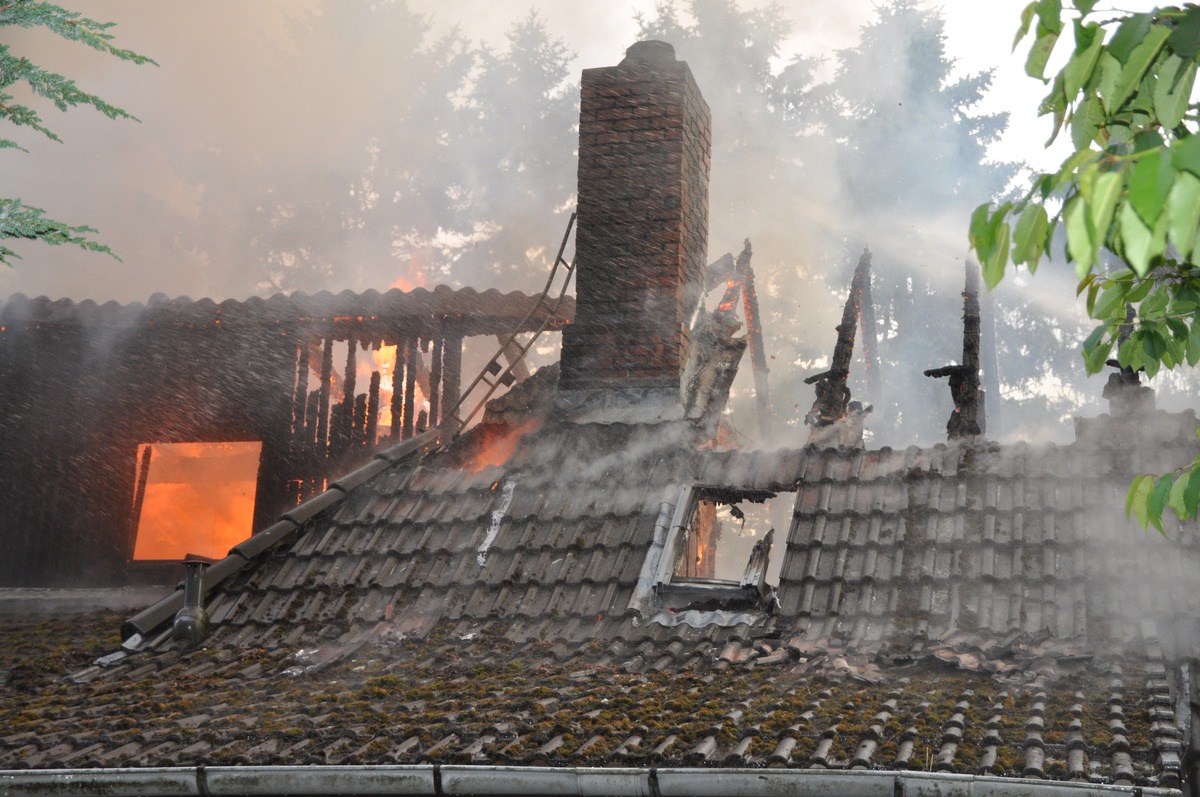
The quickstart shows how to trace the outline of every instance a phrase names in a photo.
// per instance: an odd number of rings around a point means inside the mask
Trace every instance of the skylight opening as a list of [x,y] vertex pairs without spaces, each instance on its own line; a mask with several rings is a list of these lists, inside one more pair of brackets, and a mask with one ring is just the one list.
[[790,524],[790,514],[795,503],[796,492],[786,492],[775,494],[765,492],[722,490],[720,496],[701,489],[697,495],[685,526],[686,531],[680,542],[673,579],[709,579],[719,581],[738,581],[742,579],[756,544],[763,540],[771,529],[776,530],[765,581],[777,585],[782,564],[784,543]]
[[262,442],[257,441],[231,442],[146,443],[138,446],[133,517],[136,532],[133,561],[181,560],[190,553],[215,559],[224,557],[230,548],[251,536]]

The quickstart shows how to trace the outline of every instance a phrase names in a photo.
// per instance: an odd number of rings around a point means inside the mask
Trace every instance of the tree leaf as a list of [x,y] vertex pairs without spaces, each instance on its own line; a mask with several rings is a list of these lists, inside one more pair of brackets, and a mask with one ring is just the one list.
[[1119,346],[1117,359],[1121,366],[1136,371],[1142,369],[1145,363],[1145,357],[1142,342],[1143,330],[1135,329],[1124,342]]
[[[1098,67],[1100,76],[1095,87],[1096,93],[1101,99],[1106,113],[1110,115],[1114,114],[1116,110],[1112,105],[1110,101],[1114,94],[1122,71],[1122,63],[1110,52],[1106,50],[1100,54]],[[1111,131],[1115,125],[1111,123],[1106,127]]]
[[1068,252],[1075,265],[1077,275],[1081,278],[1090,271],[1095,262],[1097,248],[1090,232],[1087,216],[1087,204],[1082,195],[1076,195],[1069,200],[1064,211]]
[[1167,504],[1181,521],[1190,518],[1184,499],[1184,493],[1191,480],[1191,472],[1186,472],[1175,479],[1170,491]]
[[1125,302],[1133,304],[1143,301],[1158,284],[1155,280],[1151,278],[1140,280],[1135,283],[1131,282],[1131,286],[1125,298]]
[[1097,0],[1075,0],[1074,4],[1080,14],[1085,16],[1090,13]]
[[1187,486],[1184,490],[1182,498],[1183,505],[1188,517],[1195,517],[1200,506],[1200,461],[1196,459],[1189,468]]
[[1098,175],[1093,183],[1092,194],[1089,205],[1089,210],[1092,229],[1097,241],[1102,245],[1107,241],[1114,211],[1124,185],[1124,180],[1121,174],[1114,172],[1105,172]]
[[1174,178],[1174,171],[1170,157],[1163,157],[1162,149],[1151,149],[1142,154],[1134,163],[1130,173],[1128,187],[1128,200],[1147,226],[1153,229],[1167,200],[1167,196]]
[[[1169,286],[1159,285],[1153,280],[1147,279],[1143,284],[1157,287],[1149,297],[1142,301],[1139,307],[1139,318],[1146,323],[1159,320],[1165,311],[1170,299]],[[1130,302],[1138,301],[1133,290],[1126,299]]]
[[1038,6],[1039,0],[1032,0],[1022,11],[1020,19],[1020,25],[1017,31],[1012,44],[1012,50],[1015,51],[1021,40],[1028,34],[1036,11]]
[[1167,46],[1175,53],[1186,59],[1195,59],[1200,52],[1200,7],[1193,5],[1189,5],[1182,20],[1177,21],[1174,29],[1167,42]]
[[1200,325],[1194,324],[1190,327],[1186,350],[1186,358],[1189,366],[1195,366],[1200,360]]
[[1148,360],[1161,360],[1167,349],[1167,345],[1165,340],[1161,334],[1155,329],[1144,329],[1142,337],[1142,348]]
[[1061,17],[1062,11],[1062,0],[1039,0],[1037,11],[1039,22],[1039,33],[1043,31],[1058,34],[1062,33],[1063,25]]
[[1102,29],[1095,23],[1084,24],[1077,19],[1074,27],[1076,50],[1063,68],[1062,73],[1064,80],[1064,92],[1068,98],[1074,97],[1091,79],[1103,50],[1104,38]]
[[[1164,25],[1154,25],[1147,32],[1144,37],[1133,49],[1124,61],[1119,79],[1112,96],[1105,105],[1112,112],[1120,108],[1133,93],[1142,81],[1143,76],[1156,59],[1159,51],[1164,45],[1172,30]],[[1108,48],[1112,53],[1114,44]]]
[[1058,33],[1039,33],[1026,59],[1025,68],[1026,74],[1032,77],[1045,80],[1044,74],[1045,68],[1059,37]]
[[1173,142],[1170,147],[1172,163],[1177,170],[1186,171],[1200,178],[1200,136],[1192,135]]
[[1113,341],[1110,339],[1090,350],[1084,350],[1083,355],[1085,365],[1085,369],[1088,375],[1094,375],[1103,371],[1106,365],[1113,346]]
[[1013,264],[1031,263],[1035,267],[1042,253],[1045,249],[1049,231],[1049,223],[1047,214],[1043,206],[1035,203],[1029,205],[1022,211],[1013,234]]
[[1107,51],[1123,64],[1127,61],[1132,51],[1144,38],[1153,24],[1153,15],[1149,13],[1131,14],[1122,21],[1107,47]]
[[[1121,252],[1128,263],[1139,276],[1145,276],[1149,271],[1151,259],[1157,253],[1153,252],[1153,232],[1142,220],[1129,202],[1123,202],[1119,211],[1119,219],[1122,243]],[[1070,240],[1070,230],[1068,226],[1068,243]]]
[[1187,110],[1196,75],[1197,64],[1193,61],[1176,55],[1170,55],[1164,62],[1154,89],[1153,100],[1155,114],[1163,127],[1169,130],[1176,128],[1182,121]]
[[1146,515],[1146,503],[1154,484],[1154,478],[1146,473],[1134,478],[1127,495],[1126,504],[1126,516],[1135,515],[1138,521],[1144,528],[1147,524]]
[[1176,176],[1167,198],[1167,209],[1169,224],[1169,239],[1178,252],[1180,257],[1186,259],[1191,255],[1200,218],[1200,179],[1188,172],[1179,172]]
[[1154,525],[1165,537],[1165,533],[1161,521],[1162,510],[1166,507],[1175,476],[1169,473],[1154,479],[1154,487],[1147,499],[1146,508],[1146,515],[1151,525]]
[[1124,319],[1125,313],[1125,298],[1129,291],[1130,283],[1122,281],[1115,281],[1105,286],[1096,305],[1093,317],[1099,320]]
[[1096,141],[1104,119],[1104,114],[1099,99],[1093,95],[1086,97],[1078,104],[1071,118],[1071,133],[1072,143],[1077,150],[1085,149],[1092,141]]
[[991,256],[983,265],[983,272],[990,289],[1002,276],[1007,263],[1010,243],[1011,229],[1009,223],[1005,222],[999,225],[996,238],[995,248]]
[[1009,201],[992,211],[987,203],[977,207],[971,217],[969,232],[969,243],[980,259],[984,278],[989,288],[993,288],[1002,278],[1008,258],[1008,251],[1011,232],[1006,220],[1013,207]]

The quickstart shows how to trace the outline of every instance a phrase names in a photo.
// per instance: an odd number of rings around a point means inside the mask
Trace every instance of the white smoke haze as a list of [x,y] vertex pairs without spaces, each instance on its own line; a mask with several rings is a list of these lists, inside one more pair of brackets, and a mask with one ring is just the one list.
[[[186,7],[136,0],[72,3],[87,16],[114,21],[117,44],[154,57],[161,66],[135,67],[38,31],[8,31],[13,50],[68,76],[142,120],[114,123],[87,109],[64,114],[38,104],[62,145],[19,130],[14,136],[31,154],[5,153],[5,191],[67,222],[93,225],[124,262],[63,248],[19,244],[22,262],[0,273],[0,293],[144,303],[151,294],[238,299],[282,291],[357,290],[433,284],[539,290],[571,210],[579,71],[614,64],[663,7],[650,0],[602,4],[410,0],[409,5],[280,0],[250,4],[221,0]],[[944,380],[927,380],[920,371],[961,359],[961,304],[967,213],[987,196],[960,172],[961,153],[947,153],[937,169],[905,172],[930,146],[901,112],[866,128],[872,137],[851,162],[837,145],[847,131],[805,136],[801,146],[780,139],[718,65],[700,63],[679,44],[714,112],[714,155],[735,144],[742,157],[736,164],[713,157],[709,261],[751,239],[768,348],[774,404],[787,433],[772,444],[803,445],[807,431],[799,421],[814,398],[795,362],[818,364],[831,353],[851,272],[864,245],[873,252],[880,355],[891,360],[884,377],[884,402],[868,420],[874,445],[938,441],[951,406]],[[1069,440],[1080,397],[1095,411],[1103,379],[1083,380],[1081,360],[1070,344],[1088,331],[1077,306],[1069,304],[1074,277],[1066,266],[1051,265],[1025,284],[1005,284],[997,299],[1030,310],[1008,324],[998,359],[1000,388],[1032,409],[1020,419],[1042,439]],[[1047,162],[1038,150],[1047,126],[1033,115],[1043,89],[1020,73],[1024,54],[1008,55],[1022,0],[952,0],[916,6],[941,11],[953,82],[997,66],[993,87],[969,114],[1013,111],[1009,129],[987,150],[993,160]],[[810,88],[832,81],[880,5],[870,0],[793,2],[778,5],[791,25],[774,53],[757,53],[777,76],[801,58],[812,59]],[[563,73],[520,77],[545,82],[548,93],[524,98],[499,81],[474,96],[487,56],[466,57],[482,44],[498,60],[512,47],[507,35],[533,12],[551,38],[572,54]],[[868,49],[873,58],[857,87],[863,100],[901,95],[913,69],[907,59]],[[903,182],[962,187],[941,203],[894,202],[886,192],[865,198],[845,189],[877,175]],[[1045,383],[1007,368],[1052,327],[1066,343]],[[757,443],[748,357],[737,385],[735,422],[748,443]],[[445,135],[447,117],[470,102],[480,106],[478,125]],[[474,226],[445,224],[471,202],[487,216]],[[694,24],[687,3],[676,3],[680,25]],[[441,52],[438,69],[413,53]],[[765,10],[767,2],[743,0],[740,10]],[[937,298],[936,309],[919,310],[921,298]],[[850,387],[866,400],[859,372]]]

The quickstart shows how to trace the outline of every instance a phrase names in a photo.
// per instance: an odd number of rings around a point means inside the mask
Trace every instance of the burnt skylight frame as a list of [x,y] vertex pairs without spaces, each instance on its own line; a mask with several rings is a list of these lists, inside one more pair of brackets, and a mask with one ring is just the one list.
[[775,529],[757,543],[740,578],[727,579],[679,575],[679,563],[685,554],[692,525],[703,501],[734,506],[744,502],[761,503],[777,496],[779,492],[755,488],[704,484],[685,484],[680,487],[661,548],[654,548],[650,555],[658,554],[652,585],[655,608],[676,612],[689,610],[706,611],[753,611],[772,614],[777,606],[777,588],[765,582]]

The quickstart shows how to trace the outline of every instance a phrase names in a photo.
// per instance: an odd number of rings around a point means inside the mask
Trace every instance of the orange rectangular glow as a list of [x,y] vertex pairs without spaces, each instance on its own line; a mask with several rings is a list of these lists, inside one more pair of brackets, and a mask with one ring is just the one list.
[[141,498],[133,560],[180,560],[189,553],[222,559],[233,546],[251,536],[261,441],[211,443],[156,443],[140,445],[138,451],[139,469],[148,451],[150,460]]

